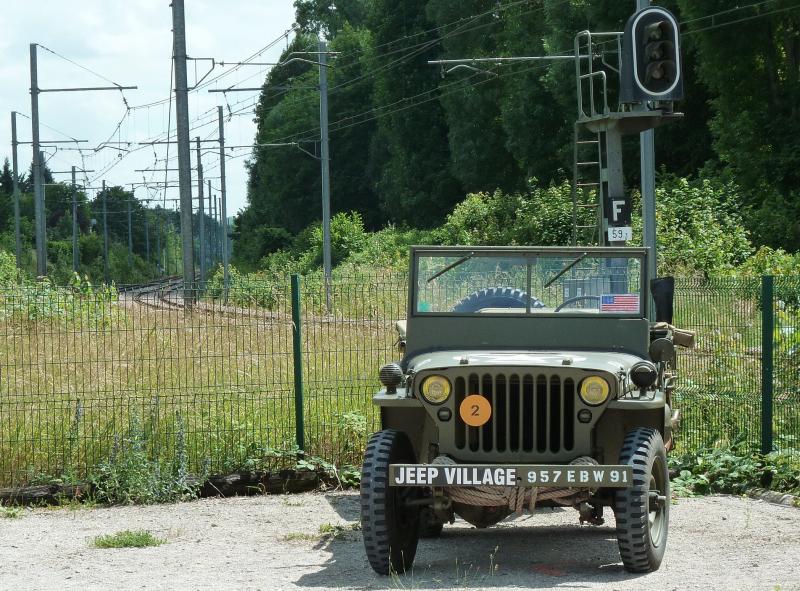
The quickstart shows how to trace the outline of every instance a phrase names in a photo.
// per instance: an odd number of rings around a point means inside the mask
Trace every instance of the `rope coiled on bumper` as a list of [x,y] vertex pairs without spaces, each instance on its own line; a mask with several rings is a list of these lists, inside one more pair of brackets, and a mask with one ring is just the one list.
[[[557,487],[537,487],[515,486],[511,487],[495,486],[479,486],[475,487],[444,487],[445,493],[452,501],[475,506],[488,506],[493,507],[506,506],[514,512],[521,513],[527,508],[532,512],[535,507],[537,501],[551,500],[559,504],[567,506],[574,506],[589,498],[594,489],[580,489]],[[572,461],[569,465],[598,465],[597,461],[587,456],[582,456]],[[457,465],[457,462],[446,456],[437,456],[431,464],[440,465]]]

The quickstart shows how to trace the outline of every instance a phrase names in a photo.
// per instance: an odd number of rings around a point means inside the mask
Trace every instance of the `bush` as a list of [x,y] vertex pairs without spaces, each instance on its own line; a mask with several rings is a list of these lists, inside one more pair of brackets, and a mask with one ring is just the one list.
[[14,255],[1,249],[0,251],[0,287],[4,287],[16,284],[20,278],[16,266],[16,260]]
[[735,445],[729,447],[704,449],[697,452],[670,459],[671,468],[680,472],[673,480],[673,489],[676,494],[686,496],[720,493],[733,494],[742,494],[753,488],[766,487],[779,492],[795,494],[800,493],[800,461],[797,454],[798,450],[777,451],[766,455],[744,453]]
[[176,415],[176,435],[174,459],[168,463],[163,463],[156,458],[151,458],[147,433],[135,416],[132,418],[128,432],[116,441],[112,455],[107,460],[96,467],[89,478],[95,498],[98,502],[110,504],[147,504],[179,501],[196,496],[198,485],[188,482],[185,428],[180,416]]
[[243,274],[233,265],[229,265],[229,285],[226,295],[224,287],[224,269],[222,265],[218,265],[213,271],[211,276],[206,285],[206,296],[216,300],[223,300],[229,305],[245,307],[260,307],[271,310],[277,309],[286,298],[288,281],[286,268],[280,269],[280,272],[270,270],[253,273]]
[[656,191],[656,204],[659,274],[717,276],[731,274],[752,252],[752,245],[739,213],[741,201],[738,188],[733,183],[709,178],[691,179],[662,175],[659,180],[659,186]]
[[[559,184],[543,188],[531,186],[528,192],[508,194],[498,190],[491,194],[483,193],[471,194],[454,208],[441,228],[432,231],[435,243],[450,245],[530,245],[547,246],[568,245],[572,242],[573,212],[571,185],[565,181]],[[591,223],[593,214],[585,207],[579,224]]]
[[54,285],[49,278],[45,277],[35,282],[25,282],[10,285],[0,293],[0,319],[8,319],[25,322],[37,322],[57,319],[79,326],[103,327],[114,321],[124,317],[124,311],[110,305],[118,300],[118,292],[114,286],[93,286],[88,278],[73,274],[68,286],[62,287]]

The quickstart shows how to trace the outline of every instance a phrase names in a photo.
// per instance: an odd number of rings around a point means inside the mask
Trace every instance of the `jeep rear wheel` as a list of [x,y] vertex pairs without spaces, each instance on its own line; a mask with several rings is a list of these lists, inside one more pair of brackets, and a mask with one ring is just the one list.
[[637,428],[627,433],[620,454],[620,464],[631,466],[633,473],[633,483],[631,487],[617,490],[614,499],[614,509],[616,521],[616,530],[620,554],[625,569],[631,572],[650,572],[658,569],[664,556],[668,531],[670,497],[668,471],[665,447],[661,436],[658,431],[648,428]]
[[399,463],[415,463],[416,459],[412,446],[404,433],[393,430],[382,430],[372,435],[367,445],[362,468],[361,491],[361,518],[363,538],[367,556],[371,566],[377,574],[387,575],[393,572],[404,573],[413,563],[420,534],[420,506],[409,503],[420,498],[421,489],[413,487],[389,487],[389,465]]

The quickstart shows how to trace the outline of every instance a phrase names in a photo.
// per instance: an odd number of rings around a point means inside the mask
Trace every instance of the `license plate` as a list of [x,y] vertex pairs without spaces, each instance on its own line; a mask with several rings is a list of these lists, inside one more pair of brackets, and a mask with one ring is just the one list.
[[414,464],[391,464],[389,472],[390,486],[433,486],[438,487],[511,486],[579,488],[596,488],[601,487],[624,488],[632,485],[632,470],[630,466],[618,465],[589,466],[583,465],[479,465],[471,464],[449,465]]

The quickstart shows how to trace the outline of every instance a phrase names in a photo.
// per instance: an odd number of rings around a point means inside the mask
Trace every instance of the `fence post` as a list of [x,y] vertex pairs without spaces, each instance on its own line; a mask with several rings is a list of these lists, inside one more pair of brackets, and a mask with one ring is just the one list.
[[301,324],[302,320],[300,288],[300,275],[294,273],[291,277],[291,289],[293,340],[294,389],[295,393],[295,410],[296,444],[300,450],[304,450],[304,406],[302,356]]
[[761,451],[764,455],[773,451],[773,378],[774,368],[773,364],[774,356],[774,276],[764,275],[762,279],[761,299],[762,309],[762,367],[761,386],[762,396],[761,427]]

